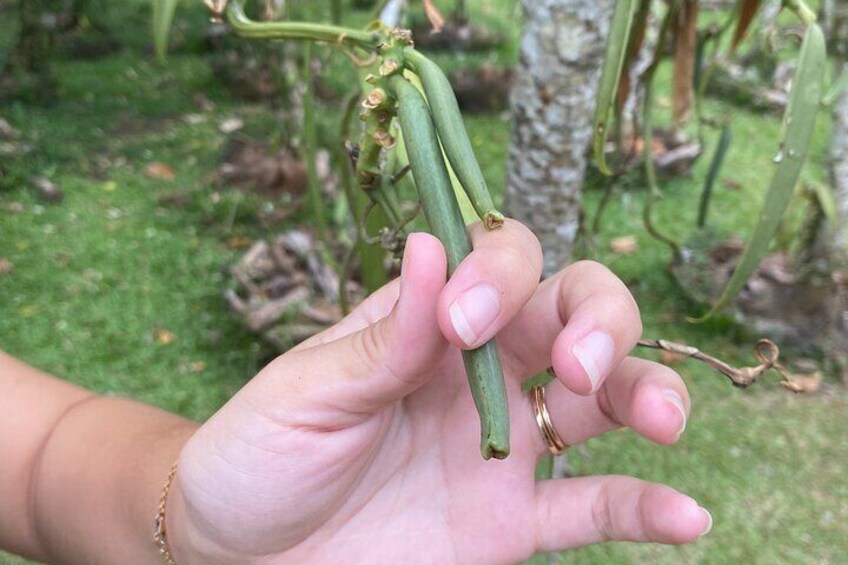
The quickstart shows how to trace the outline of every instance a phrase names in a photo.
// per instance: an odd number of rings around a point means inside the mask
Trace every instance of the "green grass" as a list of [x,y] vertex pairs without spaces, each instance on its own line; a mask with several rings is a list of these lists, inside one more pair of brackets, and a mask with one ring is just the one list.
[[[122,51],[96,61],[58,61],[62,96],[49,109],[18,105],[0,108],[0,113],[36,146],[29,156],[2,162],[8,173],[0,190],[0,255],[15,263],[11,273],[0,277],[0,347],[32,364],[102,393],[126,395],[199,419],[207,417],[261,367],[271,352],[239,326],[221,299],[226,267],[240,254],[227,244],[235,237],[262,237],[271,232],[257,221],[258,199],[216,186],[211,177],[224,141],[217,122],[234,114],[242,117],[251,133],[271,135],[275,123],[265,109],[231,100],[212,75],[205,56],[192,49],[179,49],[164,66],[150,60],[146,29],[137,29],[146,12],[139,10]],[[571,461],[579,474],[623,473],[668,483],[702,501],[716,519],[712,534],[695,544],[679,548],[615,543],[569,552],[562,563],[844,563],[848,558],[848,488],[843,465],[848,459],[848,398],[842,385],[829,382],[827,394],[796,397],[778,388],[774,378],[743,392],[730,386],[724,378],[695,363],[677,364],[692,392],[693,413],[683,440],[675,447],[659,448],[626,431],[610,434],[572,451]],[[642,181],[636,173],[625,180],[605,216],[604,227],[597,241],[597,256],[628,283],[639,301],[645,320],[645,336],[686,341],[738,364],[751,364],[752,334],[724,319],[693,326],[683,320],[697,311],[666,273],[668,250],[648,237],[641,226]],[[779,120],[707,100],[710,115],[733,111],[734,142],[721,176],[740,183],[738,192],[718,185],[710,220],[721,233],[749,233],[776,154]],[[685,237],[693,225],[702,181],[717,133],[709,132],[707,157],[698,161],[692,175],[663,182],[666,198],[656,207],[657,219],[677,237]],[[509,125],[498,116],[468,116],[466,122],[490,187],[501,192]],[[45,173],[66,191],[62,204],[43,205],[29,192],[29,176]],[[820,119],[805,179],[824,181],[828,119]],[[514,22],[514,4],[481,1],[472,4],[478,18]],[[631,257],[608,252],[611,237],[635,234],[641,252]],[[153,180],[142,174],[146,163],[166,162],[178,172],[174,181]],[[187,124],[185,115],[201,113],[194,100],[200,92],[217,106],[200,124]],[[327,144],[334,130],[335,102],[319,110],[322,137]],[[513,41],[491,57],[505,65],[516,58],[516,26],[510,25]],[[592,217],[600,191],[588,189],[584,200]],[[481,54],[460,62],[440,54],[439,61],[454,65],[477,63]],[[333,54],[327,68],[346,68],[346,58]],[[342,92],[350,80],[337,74],[332,87]],[[25,212],[13,215],[3,205],[22,203]],[[165,345],[155,339],[165,329],[175,338]],[[196,45],[190,25],[181,44]],[[0,564],[21,563],[18,559],[0,554]],[[668,109],[658,108],[658,119],[667,118]],[[173,195],[181,195],[182,205],[171,204]],[[3,24],[0,37],[12,32]]]

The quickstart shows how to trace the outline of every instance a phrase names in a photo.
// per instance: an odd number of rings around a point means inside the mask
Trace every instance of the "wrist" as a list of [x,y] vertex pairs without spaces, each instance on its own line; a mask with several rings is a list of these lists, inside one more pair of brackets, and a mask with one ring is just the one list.
[[36,532],[46,561],[60,563],[163,563],[153,540],[152,521],[169,467],[197,426],[193,423],[149,406],[118,398],[95,397],[90,401],[65,414],[57,424],[42,448],[38,466],[34,471],[31,501]]
[[[208,565],[227,564],[237,562],[244,562],[244,557],[239,557],[222,547],[214,540],[214,536],[208,534],[190,507],[181,484],[178,468],[167,498],[165,517],[165,530],[167,534],[167,547],[172,558],[177,565]],[[168,563],[164,559],[161,563]]]

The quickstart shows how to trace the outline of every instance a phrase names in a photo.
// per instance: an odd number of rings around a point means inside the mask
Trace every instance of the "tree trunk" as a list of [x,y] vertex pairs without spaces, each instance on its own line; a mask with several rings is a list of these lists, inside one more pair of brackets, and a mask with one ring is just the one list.
[[[848,90],[844,90],[834,103],[832,115],[832,135],[830,147],[830,176],[837,208],[837,219],[836,224],[833,228],[832,249],[844,257],[848,248]],[[848,63],[842,63],[842,73],[848,72]]]
[[508,157],[505,196],[507,213],[530,227],[541,240],[545,253],[544,274],[552,274],[569,260],[580,222],[580,202],[588,150],[592,136],[592,119],[599,75],[613,4],[612,0],[524,0],[525,25],[521,48],[521,55],[511,96],[513,131]]
[[[818,243],[830,260],[843,268],[848,258],[848,90],[844,90],[833,102],[831,118],[832,127],[829,154],[829,169],[831,185],[837,213],[836,221],[821,232]],[[833,77],[838,78],[843,73],[848,73],[848,6],[835,2],[824,2],[822,13],[822,22],[827,33],[830,53],[838,61],[834,67]]]

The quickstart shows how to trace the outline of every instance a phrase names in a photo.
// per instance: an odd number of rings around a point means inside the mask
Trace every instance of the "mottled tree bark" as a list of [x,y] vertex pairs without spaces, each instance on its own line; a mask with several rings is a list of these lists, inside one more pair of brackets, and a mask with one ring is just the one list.
[[[833,229],[832,248],[844,257],[848,248],[848,90],[845,90],[834,104],[832,119],[832,136],[830,148],[830,174],[835,200],[837,204],[837,222]],[[843,72],[848,72],[848,64],[842,64]]]
[[[832,126],[829,153],[829,172],[837,213],[836,221],[826,228],[819,243],[824,243],[824,251],[831,260],[844,267],[848,256],[848,90],[844,90],[833,103],[831,116]],[[848,6],[838,2],[824,2],[822,13],[823,24],[828,37],[830,54],[839,61],[835,66],[833,76],[838,77],[843,73],[848,72]]]
[[612,0],[524,0],[525,26],[521,46],[521,56],[511,97],[513,132],[508,156],[505,207],[508,214],[529,226],[541,240],[545,254],[544,273],[551,274],[568,261],[579,226],[580,202],[588,149],[592,136],[592,118],[599,75],[613,4]]

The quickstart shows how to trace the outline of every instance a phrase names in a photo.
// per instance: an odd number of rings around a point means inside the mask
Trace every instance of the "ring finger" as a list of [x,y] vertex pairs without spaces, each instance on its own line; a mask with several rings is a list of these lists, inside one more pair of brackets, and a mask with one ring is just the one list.
[[[546,386],[546,405],[553,427],[567,445],[575,445],[614,429],[628,427],[655,443],[667,445],[675,443],[683,432],[690,409],[689,397],[682,379],[675,371],[661,364],[633,357],[627,357],[613,372],[596,394],[585,396],[571,392],[557,378]],[[548,453],[548,448],[534,419],[532,426],[534,440],[539,456]],[[534,418],[531,402],[528,396],[526,413],[530,419]]]

